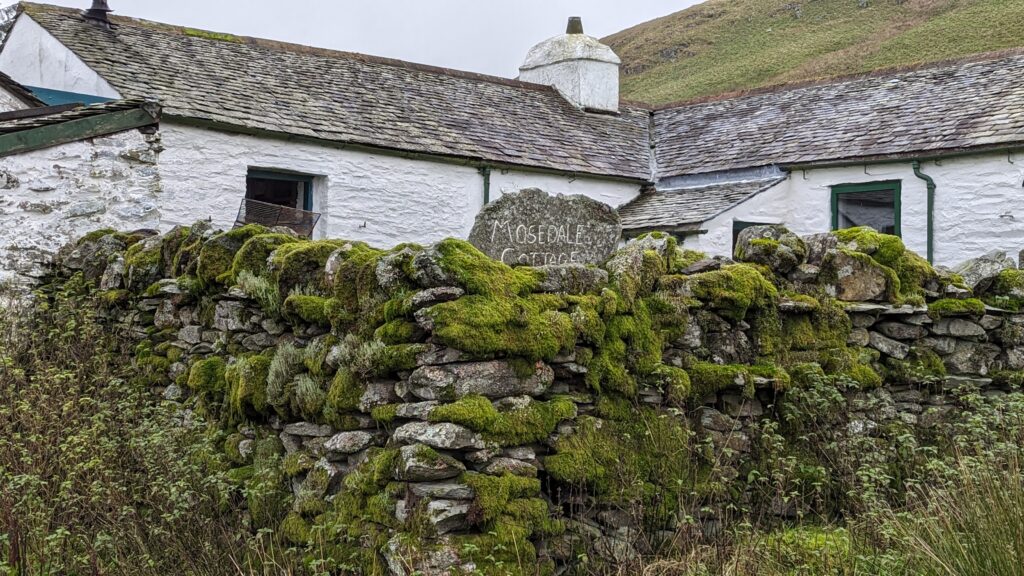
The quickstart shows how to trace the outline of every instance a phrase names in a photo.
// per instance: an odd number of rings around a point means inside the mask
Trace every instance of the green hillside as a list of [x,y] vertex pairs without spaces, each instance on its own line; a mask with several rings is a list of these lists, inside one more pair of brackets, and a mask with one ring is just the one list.
[[1024,0],[712,0],[620,32],[604,39],[623,59],[622,93],[625,99],[658,104],[796,81],[800,81],[959,57],[975,53],[1024,46]]

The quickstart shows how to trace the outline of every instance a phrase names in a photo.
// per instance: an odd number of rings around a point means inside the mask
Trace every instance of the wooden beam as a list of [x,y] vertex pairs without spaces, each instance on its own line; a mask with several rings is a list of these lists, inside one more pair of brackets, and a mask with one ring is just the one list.
[[0,112],[0,122],[12,120],[44,116],[72,110],[82,107],[85,104],[77,103],[67,104],[52,106],[37,107],[5,112]]
[[159,121],[142,107],[128,110],[114,112],[58,123],[6,134],[0,134],[0,157],[56,146],[62,144],[115,133],[155,124]]

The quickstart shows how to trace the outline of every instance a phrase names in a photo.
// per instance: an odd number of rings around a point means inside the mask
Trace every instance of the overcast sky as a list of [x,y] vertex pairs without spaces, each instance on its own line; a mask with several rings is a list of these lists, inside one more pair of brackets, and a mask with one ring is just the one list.
[[[601,37],[645,21],[681,10],[699,2],[692,0],[284,0],[109,0],[109,5],[117,14],[212,30],[382,56],[509,77],[514,77],[528,49],[539,41],[563,32],[568,16],[582,16],[587,34]],[[86,9],[91,0],[35,0]],[[0,0],[0,6],[14,4],[9,0]]]

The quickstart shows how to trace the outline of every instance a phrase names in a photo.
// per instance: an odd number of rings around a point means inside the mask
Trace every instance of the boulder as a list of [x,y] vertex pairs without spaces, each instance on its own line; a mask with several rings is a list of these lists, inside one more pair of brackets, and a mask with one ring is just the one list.
[[969,338],[982,337],[986,335],[986,330],[980,325],[974,322],[960,318],[943,318],[934,323],[931,328],[932,332],[937,335],[944,336],[950,336],[958,338]]
[[470,503],[459,500],[430,500],[426,508],[426,517],[438,535],[442,535],[450,532],[467,530],[469,527],[468,518]]
[[900,322],[881,322],[874,325],[873,329],[890,338],[898,340],[914,340],[928,336],[928,329],[918,325],[907,324]]
[[298,422],[289,424],[284,427],[284,433],[296,436],[307,437],[327,437],[332,435],[332,428],[328,425],[323,425],[307,422]]
[[860,302],[883,302],[888,301],[895,287],[891,285],[892,274],[865,255],[841,250],[833,251],[827,258],[824,267],[827,277],[835,278],[835,296],[838,300]]
[[821,233],[806,236],[802,238],[807,250],[806,263],[815,266],[821,266],[829,253],[837,248],[838,244],[838,240],[834,234],[830,233]]
[[734,258],[742,262],[749,262],[763,264],[779,274],[786,274],[804,262],[807,255],[807,248],[802,239],[789,231],[781,225],[750,226],[740,232],[737,239]]
[[908,355],[910,351],[910,346],[904,343],[891,339],[876,332],[869,332],[869,345],[880,352],[894,358],[901,360],[905,359]]
[[1001,350],[998,346],[986,343],[979,343],[961,340],[956,342],[954,351],[943,359],[949,373],[956,375],[972,375],[985,376],[998,367],[996,362]]
[[537,363],[532,374],[522,378],[507,361],[494,361],[452,364],[437,366],[423,366],[414,371],[409,379],[409,390],[417,397],[424,400],[454,401],[467,395],[476,394],[495,399],[520,395],[540,396],[549,388],[554,378],[553,370],[544,363]]
[[467,485],[454,480],[449,481],[431,482],[423,482],[413,483],[409,485],[410,491],[415,495],[421,498],[432,498],[450,500],[471,500],[475,497],[475,493],[473,489]]
[[447,450],[480,449],[484,448],[484,442],[478,434],[460,425],[449,423],[410,422],[396,429],[392,437],[394,442],[407,444],[414,443],[424,444],[436,448]]
[[412,482],[426,482],[446,480],[459,476],[465,471],[465,466],[457,460],[449,456],[437,452],[429,447],[422,444],[415,444],[401,447],[395,472],[397,480]]
[[374,435],[368,432],[362,431],[351,431],[337,434],[328,439],[324,445],[324,450],[332,454],[343,454],[345,455],[357,453],[369,447],[374,442]]
[[953,272],[960,275],[966,284],[976,295],[985,291],[1003,270],[1017,268],[1014,260],[1002,251],[994,250],[979,257],[968,260],[954,267]]

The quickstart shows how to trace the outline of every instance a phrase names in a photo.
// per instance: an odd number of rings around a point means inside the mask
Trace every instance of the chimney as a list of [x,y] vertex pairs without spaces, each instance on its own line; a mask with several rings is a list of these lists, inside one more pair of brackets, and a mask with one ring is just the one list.
[[83,18],[88,21],[109,27],[110,23],[108,17],[108,13],[112,12],[108,5],[107,0],[93,0],[91,8],[83,12]]
[[597,39],[584,33],[581,17],[571,17],[568,22],[566,33],[547,40],[533,47],[529,52],[524,63],[520,68],[519,80],[554,86],[564,98],[577,107],[586,110],[604,112],[618,112],[619,96],[619,68],[621,61],[613,51]]

